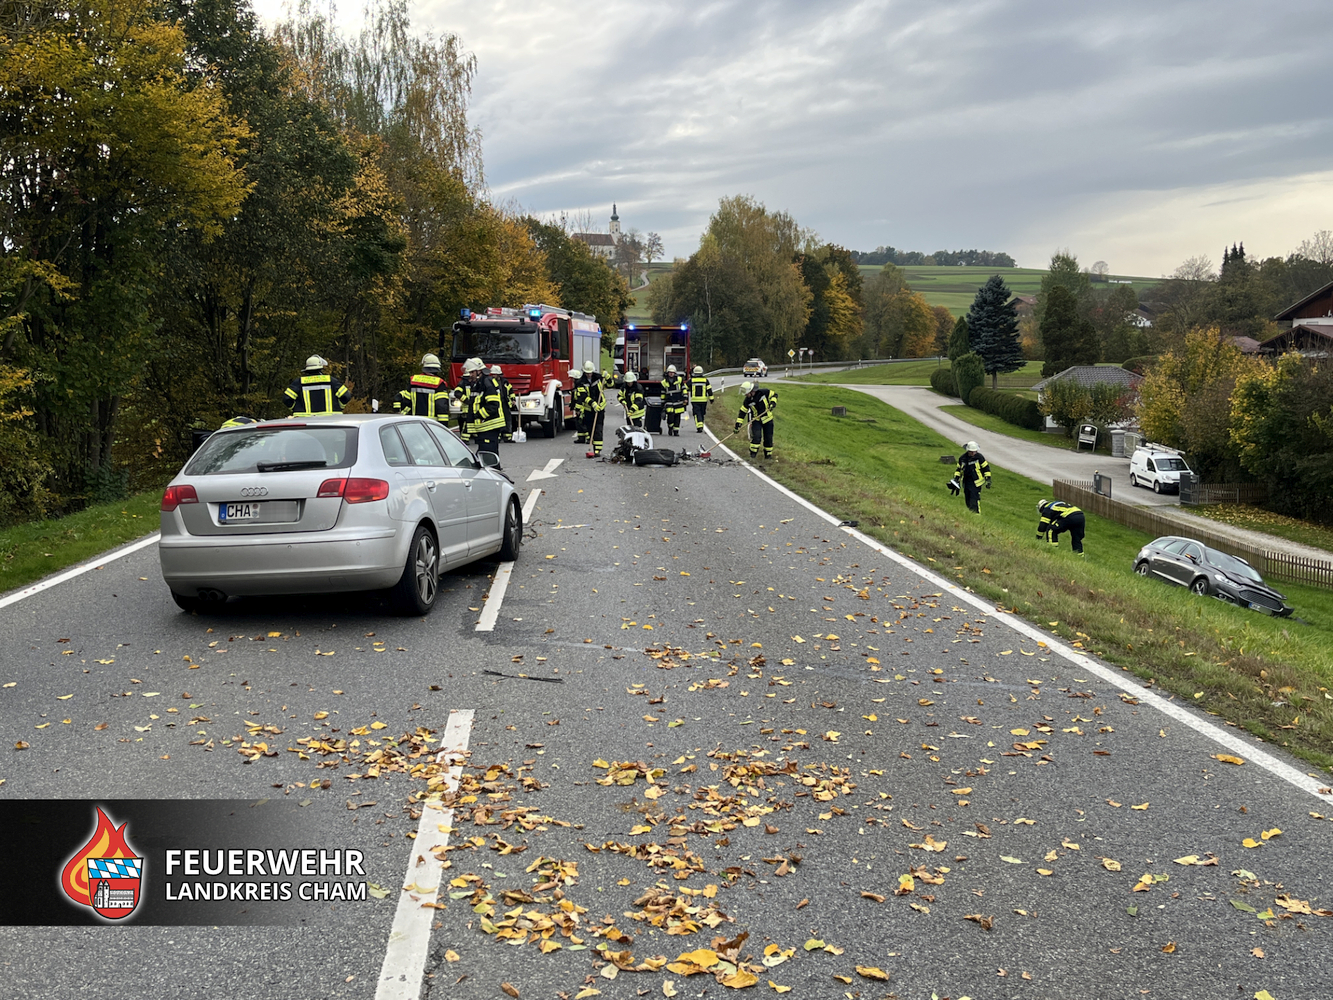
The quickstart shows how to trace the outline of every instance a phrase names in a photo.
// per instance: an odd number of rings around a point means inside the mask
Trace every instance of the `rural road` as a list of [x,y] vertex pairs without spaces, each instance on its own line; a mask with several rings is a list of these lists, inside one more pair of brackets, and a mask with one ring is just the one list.
[[[1027,998],[1326,996],[1333,971],[1332,890],[1333,823],[1311,817],[1333,808],[1296,762],[1081,655],[819,514],[740,463],[641,469],[588,461],[569,435],[504,448],[502,458],[533,512],[492,632],[476,631],[497,566],[489,561],[449,575],[430,617],[395,619],[368,597],[240,601],[209,615],[181,615],[162,584],[153,545],[0,611],[0,718],[9,747],[0,766],[0,801],[8,824],[23,817],[55,845],[87,833],[43,826],[31,799],[243,800],[231,818],[283,847],[357,848],[384,899],[307,906],[294,922],[260,926],[264,905],[219,903],[208,926],[0,926],[4,978],[12,996],[460,997],[540,997],[729,996],[713,977],[658,963],[701,948],[747,963],[765,996],[769,979],[800,997]],[[383,762],[427,769],[442,744],[465,767],[453,817],[422,806],[427,784]],[[451,829],[443,892],[424,892],[440,869],[418,839]],[[129,837],[160,841],[164,832],[130,828]],[[553,476],[527,482],[556,458]]]

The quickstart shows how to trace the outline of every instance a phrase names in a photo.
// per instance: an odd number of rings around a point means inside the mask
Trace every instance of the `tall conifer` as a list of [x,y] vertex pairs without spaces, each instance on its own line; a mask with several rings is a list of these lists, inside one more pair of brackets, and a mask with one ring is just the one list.
[[972,351],[982,358],[985,372],[992,376],[992,388],[997,388],[998,374],[1016,371],[1022,368],[1026,362],[1021,349],[1015,305],[1010,301],[1012,295],[999,274],[992,276],[977,293],[967,317]]

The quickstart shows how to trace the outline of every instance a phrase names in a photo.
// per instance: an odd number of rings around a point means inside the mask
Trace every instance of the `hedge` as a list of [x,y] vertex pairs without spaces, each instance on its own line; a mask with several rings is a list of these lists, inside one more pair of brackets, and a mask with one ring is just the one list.
[[1033,430],[1042,430],[1044,426],[1044,418],[1040,412],[1036,401],[1011,392],[997,391],[984,386],[977,386],[972,391],[967,401],[970,406],[999,417],[1012,424]]
[[931,373],[930,380],[931,387],[937,391],[949,396],[958,396],[952,369],[948,368],[938,368]]
[[977,353],[967,353],[953,362],[952,367],[956,388],[955,394],[966,402],[974,388],[983,384],[985,378],[984,365],[982,358]]

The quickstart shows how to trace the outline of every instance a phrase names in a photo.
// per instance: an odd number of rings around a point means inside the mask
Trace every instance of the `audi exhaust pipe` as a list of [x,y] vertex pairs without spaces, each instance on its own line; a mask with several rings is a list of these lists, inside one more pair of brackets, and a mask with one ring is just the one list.
[[198,597],[201,601],[209,603],[224,603],[227,599],[227,595],[222,591],[215,589],[200,589],[198,592]]

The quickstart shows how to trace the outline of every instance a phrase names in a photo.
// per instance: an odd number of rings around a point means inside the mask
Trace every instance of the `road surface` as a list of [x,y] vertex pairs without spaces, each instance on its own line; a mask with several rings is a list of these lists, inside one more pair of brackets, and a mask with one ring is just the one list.
[[[0,768],[8,824],[34,813],[21,799],[243,800],[228,819],[293,848],[356,848],[384,899],[306,906],[295,925],[235,926],[264,916],[263,904],[219,904],[216,926],[0,927],[0,952],[10,996],[498,997],[547,997],[729,994],[711,975],[661,967],[686,952],[738,986],[751,978],[712,963],[727,954],[797,996],[1031,998],[1325,996],[1333,979],[1333,919],[1327,860],[1333,853],[1332,802],[1294,761],[1089,659],[821,515],[739,463],[642,470],[593,461],[567,436],[504,448],[502,458],[532,507],[526,542],[497,608],[493,561],[448,576],[430,617],[393,619],[371,598],[246,600],[209,615],[181,615],[161,582],[152,545],[0,610],[0,714],[9,746]],[[428,783],[388,768],[372,777],[372,751],[448,779],[450,765],[467,761],[452,817],[421,800]],[[55,876],[11,858],[10,900]],[[422,844],[448,836],[444,892],[427,893],[440,869]],[[171,831],[131,829],[151,854]]]

